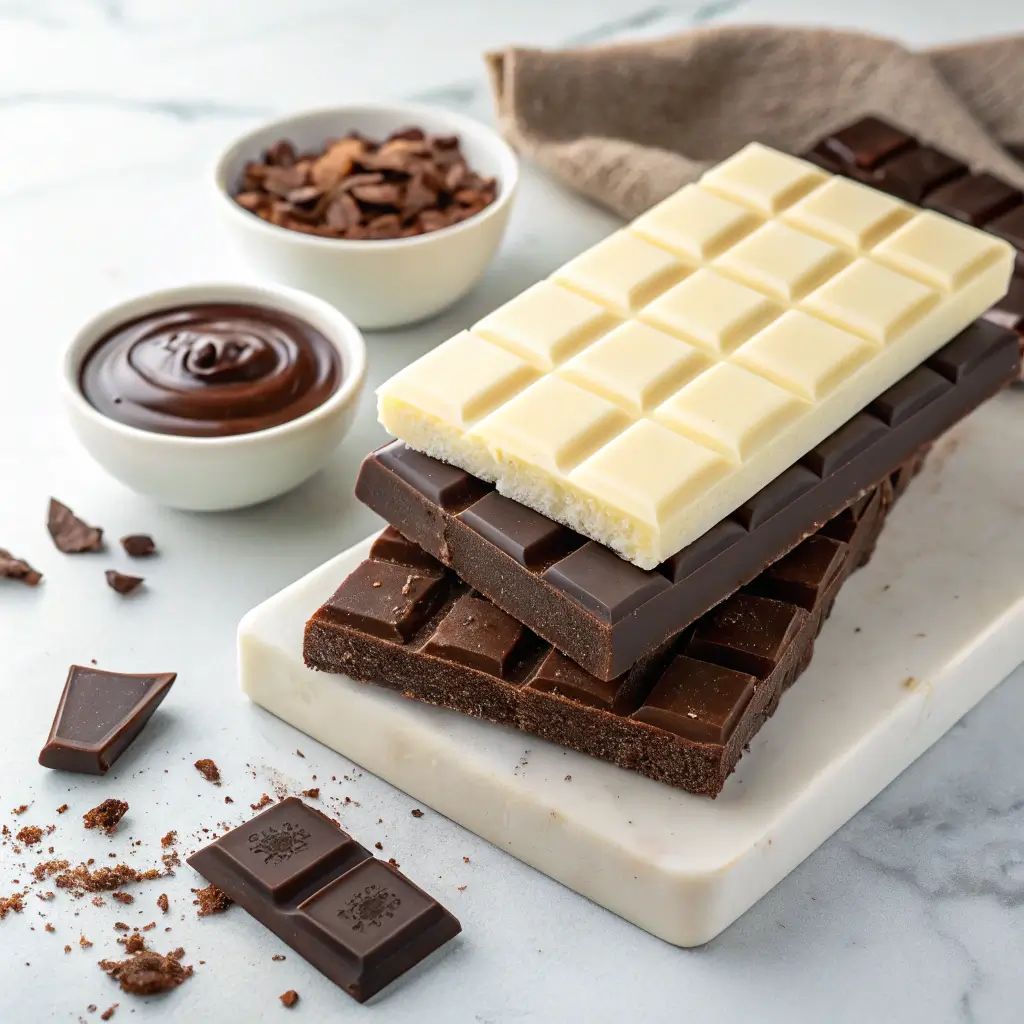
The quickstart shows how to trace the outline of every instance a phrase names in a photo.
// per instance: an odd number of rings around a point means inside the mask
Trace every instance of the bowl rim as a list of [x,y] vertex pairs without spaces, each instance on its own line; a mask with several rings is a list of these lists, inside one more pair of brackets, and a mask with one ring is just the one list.
[[[518,158],[510,145],[490,126],[466,115],[433,105],[411,102],[369,102],[310,108],[263,122],[236,137],[223,148],[214,161],[208,177],[219,200],[242,225],[266,233],[269,237],[338,252],[366,251],[368,245],[377,251],[393,248],[411,248],[431,244],[438,238],[447,238],[472,229],[495,216],[511,202],[519,182],[520,171]],[[417,116],[442,119],[450,123],[454,134],[471,137],[496,153],[500,169],[497,175],[499,190],[494,202],[472,216],[456,224],[419,235],[395,239],[340,239],[317,236],[272,224],[242,208],[232,197],[227,176],[228,165],[245,152],[255,155],[259,151],[252,140],[270,131],[280,132],[279,137],[285,137],[289,126],[318,118],[341,117],[355,113],[395,114],[397,122],[413,123]]]
[[[329,417],[358,398],[367,372],[367,349],[362,333],[352,321],[327,301],[293,287],[226,281],[187,284],[139,293],[103,309],[79,327],[66,347],[61,361],[60,388],[66,406],[98,427],[131,442],[180,449],[205,449],[238,447],[272,441],[300,432]],[[342,377],[339,387],[320,405],[287,422],[252,432],[218,437],[198,437],[150,431],[120,422],[102,413],[89,402],[81,389],[80,374],[86,358],[102,335],[129,320],[175,306],[206,302],[241,303],[269,307],[305,320],[320,331],[336,349],[342,361]]]

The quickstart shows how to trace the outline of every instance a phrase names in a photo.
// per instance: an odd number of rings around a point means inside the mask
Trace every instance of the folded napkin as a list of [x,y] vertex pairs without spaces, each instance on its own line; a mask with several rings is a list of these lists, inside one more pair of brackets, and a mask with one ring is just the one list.
[[705,28],[665,39],[571,51],[547,51],[513,48],[487,57],[502,133],[522,153],[577,190],[628,219],[636,216],[751,140],[800,154],[823,136],[866,113],[876,113],[929,142],[1024,188],[1024,166],[1010,153],[1013,147],[1024,153],[1024,36],[912,52],[891,40],[844,31],[747,26]]

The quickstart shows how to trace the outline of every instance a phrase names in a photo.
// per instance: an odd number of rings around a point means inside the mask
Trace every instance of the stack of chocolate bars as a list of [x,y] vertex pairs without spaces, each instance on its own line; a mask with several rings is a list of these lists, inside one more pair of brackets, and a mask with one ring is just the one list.
[[[790,684],[809,663],[817,635],[845,578],[869,557],[886,516],[935,439],[1020,373],[1018,338],[1004,327],[977,319],[1007,294],[1015,253],[1005,241],[946,215],[924,210],[813,163],[753,144],[390,379],[378,392],[380,420],[399,440],[367,456],[359,476],[356,495],[390,523],[361,564],[306,624],[306,664],[520,729],[698,794],[714,796]],[[863,159],[855,145],[841,168],[845,173]]]

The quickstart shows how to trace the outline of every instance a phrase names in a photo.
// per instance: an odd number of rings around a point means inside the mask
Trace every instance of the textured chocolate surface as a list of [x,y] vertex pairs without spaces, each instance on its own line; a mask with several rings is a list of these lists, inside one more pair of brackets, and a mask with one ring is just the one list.
[[654,570],[644,571],[604,547],[503,496],[469,474],[394,442],[367,457],[357,480],[356,495],[419,546],[456,571],[461,578],[600,679],[613,679],[755,576],[934,439],[1018,373],[1020,358],[1015,336],[991,324],[977,322],[918,367],[714,528]]
[[140,733],[175,681],[176,674],[136,675],[108,672],[94,668],[72,665],[49,736],[39,756],[39,763],[48,768],[92,774],[104,774]]
[[1017,332],[1024,348],[1024,195],[1015,187],[988,173],[970,173],[968,167],[954,156],[927,145],[901,129],[874,117],[866,117],[819,141],[805,156],[828,170],[863,182],[895,196],[935,210],[991,233],[1009,242],[1017,250],[1016,269],[1008,294],[985,315],[986,319]]
[[320,812],[291,796],[187,858],[189,864],[351,996],[363,1003],[461,931],[460,923],[435,900],[390,865],[379,860]]
[[[888,508],[924,458],[920,454],[742,590],[708,612],[691,627],[611,681],[594,677],[495,605],[475,593],[450,570],[422,569],[423,551],[389,527],[375,543],[369,556],[307,624],[303,654],[309,666],[388,687],[420,700],[515,727],[698,794],[716,796],[754,734],[775,709],[782,694],[810,661],[814,640],[841,585],[851,571],[869,557]],[[390,614],[378,611],[382,627],[355,627],[339,622],[338,607],[389,608],[402,602],[399,580],[427,578],[444,590],[441,602],[424,608],[421,627],[408,638],[384,639]]]

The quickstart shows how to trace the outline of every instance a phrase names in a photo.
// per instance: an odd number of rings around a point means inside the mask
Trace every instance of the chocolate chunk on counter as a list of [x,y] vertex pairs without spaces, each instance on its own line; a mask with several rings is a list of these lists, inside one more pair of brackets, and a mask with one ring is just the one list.
[[129,535],[121,538],[121,544],[126,553],[131,557],[138,558],[152,556],[156,551],[156,545],[152,538],[148,535]]
[[63,553],[71,553],[94,552],[102,550],[102,529],[90,526],[80,519],[66,506],[51,497],[49,506],[47,526],[57,548]]
[[356,1000],[363,1003],[461,931],[461,925],[447,910],[393,867],[379,860],[320,812],[293,797],[279,802],[188,858],[189,864]]
[[119,594],[124,595],[130,594],[139,588],[144,582],[144,578],[121,573],[115,570],[106,570],[105,577],[108,585]]
[[0,578],[16,580],[33,587],[38,585],[44,577],[27,562],[14,556],[7,550],[0,548]]
[[140,733],[175,681],[176,674],[138,675],[116,673],[83,666],[71,666],[49,736],[39,756],[39,763],[48,768],[91,774],[104,774]]
[[[699,795],[716,796],[754,734],[775,709],[783,693],[809,663],[815,638],[846,576],[868,559],[895,494],[895,483],[889,477],[745,587],[612,680],[598,679],[446,570],[403,614],[417,625],[405,634],[392,631],[390,609],[401,600],[400,581],[423,558],[422,550],[390,528],[372,546],[369,557],[307,623],[303,650],[306,665],[399,691],[405,696],[518,728]],[[894,470],[902,488],[917,469],[924,455],[916,455]],[[368,592],[367,580],[380,580],[380,587]]]
[[[328,612],[338,624],[362,628],[388,640],[408,639],[432,612],[431,600],[419,600],[419,591],[438,597],[443,561],[474,589],[602,680],[612,680],[746,583],[908,459],[1018,374],[1021,359],[1016,337],[992,324],[978,321],[917,367],[711,530],[653,570],[643,570],[596,543],[502,495],[472,475],[393,441],[364,459],[356,484],[356,496],[417,545],[412,555],[388,532],[376,544],[395,550],[356,570],[375,591],[357,595],[355,579]],[[394,593],[393,582],[407,582],[417,593]]]

